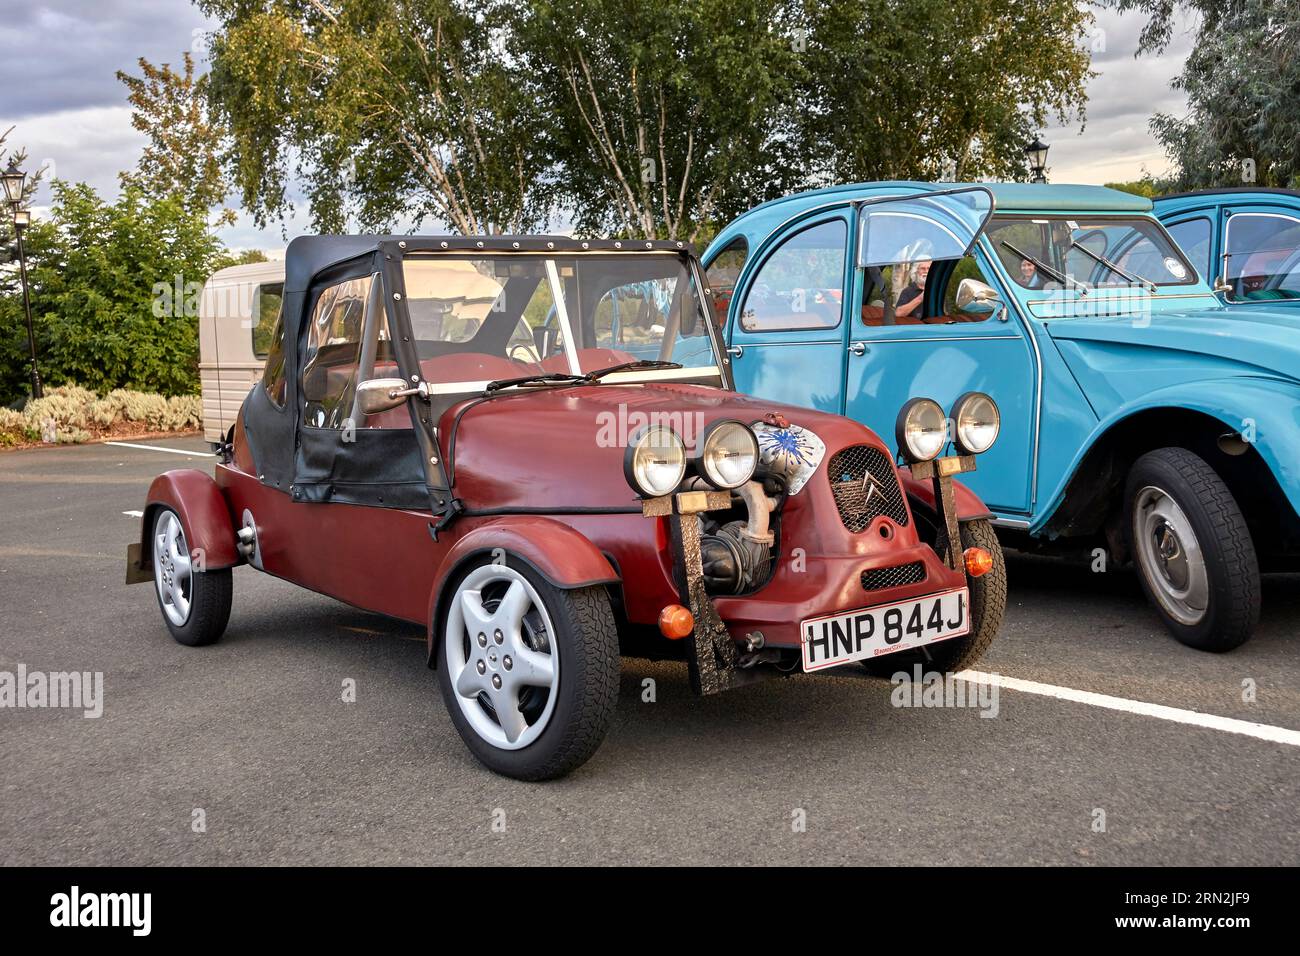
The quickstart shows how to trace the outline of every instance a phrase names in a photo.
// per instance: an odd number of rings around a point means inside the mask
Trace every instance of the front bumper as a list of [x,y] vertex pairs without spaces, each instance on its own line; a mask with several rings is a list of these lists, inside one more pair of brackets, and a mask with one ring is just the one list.
[[918,478],[933,478],[941,528],[937,550],[924,543],[897,544],[866,562],[861,554],[805,555],[798,570],[788,560],[780,563],[772,579],[756,595],[711,596],[706,589],[701,558],[698,513],[730,507],[730,492],[694,491],[643,501],[644,516],[670,519],[675,582],[681,600],[694,615],[695,629],[687,638],[687,656],[692,687],[697,694],[708,695],[754,680],[757,670],[739,666],[741,646],[800,650],[802,644],[801,621],[821,616],[890,604],[959,588],[967,585],[952,490],[952,475],[972,469],[974,460],[953,458],[913,467]]

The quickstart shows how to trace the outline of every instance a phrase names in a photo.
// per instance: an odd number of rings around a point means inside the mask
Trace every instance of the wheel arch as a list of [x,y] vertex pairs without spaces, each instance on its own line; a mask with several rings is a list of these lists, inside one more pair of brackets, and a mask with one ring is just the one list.
[[466,569],[484,557],[522,563],[551,585],[563,591],[596,586],[612,587],[621,583],[621,577],[607,556],[585,535],[561,521],[546,516],[510,516],[492,519],[478,526],[456,541],[442,562],[431,590],[427,626],[427,645],[428,667],[436,669],[439,632],[436,623],[442,620],[454,584]]
[[1281,556],[1300,548],[1300,518],[1258,442],[1240,444],[1229,441],[1225,445],[1238,453],[1230,455],[1221,439],[1241,434],[1243,415],[1234,426],[1227,416],[1191,406],[1164,404],[1139,408],[1114,418],[1098,431],[1089,446],[1079,455],[1067,481],[1045,513],[1047,517],[1033,529],[1036,534],[1052,537],[1077,537],[1106,533],[1114,551],[1119,540],[1117,520],[1122,512],[1124,487],[1128,472],[1140,456],[1163,447],[1182,447],[1198,455],[1222,478],[1240,507],[1261,552]]
[[204,570],[216,570],[233,567],[244,562],[237,550],[235,532],[228,505],[219,487],[211,476],[196,469],[178,469],[163,473],[154,479],[148,491],[141,524],[140,569],[150,568],[152,560],[152,527],[158,511],[165,507],[177,513],[191,552],[201,549]]

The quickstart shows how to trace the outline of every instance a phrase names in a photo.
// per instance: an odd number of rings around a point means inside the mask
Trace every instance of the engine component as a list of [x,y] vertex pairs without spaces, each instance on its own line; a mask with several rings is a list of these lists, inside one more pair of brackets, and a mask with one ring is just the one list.
[[775,537],[769,527],[769,517],[777,502],[766,495],[761,484],[752,480],[736,490],[747,510],[747,520],[734,519],[721,524],[701,524],[701,554],[704,578],[708,592],[718,594],[737,594],[750,590],[765,581],[771,570]]

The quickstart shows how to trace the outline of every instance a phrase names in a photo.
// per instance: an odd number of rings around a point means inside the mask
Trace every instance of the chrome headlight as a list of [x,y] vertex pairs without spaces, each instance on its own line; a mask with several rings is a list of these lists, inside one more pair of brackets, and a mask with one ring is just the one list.
[[731,489],[743,485],[751,479],[758,464],[758,443],[755,435],[749,427],[740,422],[732,420],[721,420],[712,423],[706,427],[701,438],[696,459],[696,468],[700,475],[714,487],[720,489]]
[[659,497],[670,494],[680,485],[686,471],[686,455],[683,441],[671,428],[661,425],[649,425],[639,430],[629,443],[624,460],[624,470],[627,481],[636,492],[644,497]]
[[896,423],[896,438],[899,450],[911,462],[928,461],[936,457],[948,442],[948,423],[942,407],[930,398],[913,398],[903,406]]
[[954,424],[954,438],[959,449],[966,454],[976,455],[985,452],[995,443],[1000,431],[1000,412],[995,402],[989,395],[979,392],[968,392],[959,397],[953,406],[951,417]]

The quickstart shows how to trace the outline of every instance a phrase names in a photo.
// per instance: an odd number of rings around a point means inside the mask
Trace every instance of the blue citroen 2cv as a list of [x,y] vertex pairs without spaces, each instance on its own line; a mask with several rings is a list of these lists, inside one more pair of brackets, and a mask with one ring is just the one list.
[[1262,306],[1292,310],[1300,309],[1300,191],[1251,187],[1196,191],[1156,198],[1153,210],[1186,254],[1227,305],[1238,307]]
[[[724,228],[703,256],[738,389],[765,397],[846,414],[897,440],[899,450],[912,459],[984,429],[1001,431],[968,483],[993,511],[1005,545],[1021,549],[1091,551],[1096,565],[1133,561],[1152,604],[1176,639],[1193,648],[1223,652],[1244,643],[1258,622],[1261,601],[1260,572],[1300,567],[1300,316],[1271,309],[1224,305],[1155,217],[1149,199],[1094,186],[888,182],[840,186],[797,194],[756,207]],[[974,391],[994,397],[997,408],[967,400]],[[934,402],[904,404],[919,395]]]

